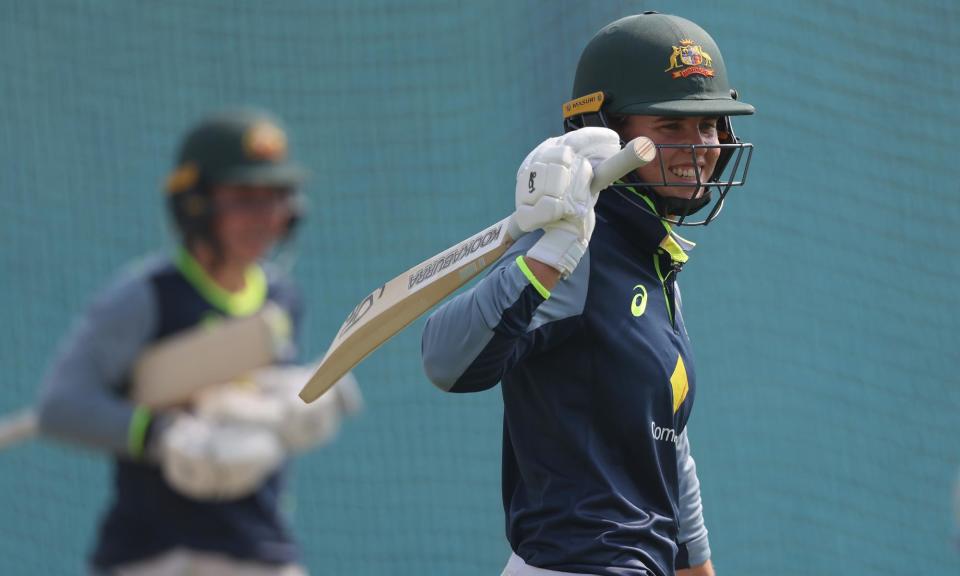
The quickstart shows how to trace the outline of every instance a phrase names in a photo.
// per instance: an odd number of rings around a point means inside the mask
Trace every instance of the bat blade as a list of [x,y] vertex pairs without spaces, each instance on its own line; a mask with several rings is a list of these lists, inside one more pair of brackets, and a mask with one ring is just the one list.
[[36,436],[37,426],[35,413],[31,410],[27,409],[4,418],[0,423],[0,450],[4,449]]
[[352,368],[392,336],[408,325],[430,308],[474,277],[502,256],[514,240],[509,232],[511,217],[508,217],[456,245],[414,267],[375,290],[360,302],[348,316],[314,374],[300,392],[300,397],[307,402],[311,402],[320,396]]
[[167,408],[188,402],[206,387],[223,384],[274,362],[289,340],[290,324],[285,312],[276,305],[268,303],[261,311],[250,316],[225,320],[213,327],[199,326],[151,346],[138,360],[133,369],[133,386],[131,397],[134,402],[152,408]]
[[[522,233],[516,228],[512,215],[505,219],[411,269],[375,290],[357,305],[344,322],[315,372],[299,393],[300,398],[309,403],[318,398],[346,373],[391,337],[498,259]],[[619,152],[595,168],[590,191],[597,193],[628,173],[652,161],[656,154],[656,147],[652,141],[643,136],[631,141]]]

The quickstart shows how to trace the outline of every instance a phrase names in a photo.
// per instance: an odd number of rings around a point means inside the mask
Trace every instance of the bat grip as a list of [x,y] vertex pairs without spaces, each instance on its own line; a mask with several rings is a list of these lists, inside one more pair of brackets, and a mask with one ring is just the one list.
[[527,233],[520,228],[516,221],[516,213],[512,213],[508,220],[506,232],[508,237],[514,242]]
[[647,164],[654,159],[656,152],[656,145],[648,138],[642,136],[634,139],[627,143],[623,149],[594,168],[594,175],[590,186],[592,194],[597,194],[630,172]]
[[[651,139],[641,136],[630,141],[618,152],[594,168],[594,175],[590,187],[592,194],[597,194],[624,176],[652,161],[656,155],[656,147]],[[516,223],[514,214],[509,219],[507,226],[507,235],[514,241],[526,234]]]

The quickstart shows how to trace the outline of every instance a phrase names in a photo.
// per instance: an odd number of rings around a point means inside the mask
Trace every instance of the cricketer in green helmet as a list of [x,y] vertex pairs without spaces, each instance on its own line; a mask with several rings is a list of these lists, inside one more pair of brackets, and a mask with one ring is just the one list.
[[[341,414],[358,407],[356,391],[339,389],[332,397],[350,401],[327,402],[308,414],[295,393],[311,370],[293,366],[303,303],[287,273],[263,260],[273,246],[285,238],[298,215],[297,191],[304,171],[288,159],[285,134],[274,117],[260,110],[238,109],[213,114],[195,125],[185,137],[164,191],[181,241],[175,254],[157,256],[126,271],[88,308],[51,363],[37,412],[41,434],[97,450],[112,457],[114,471],[110,504],[102,519],[89,567],[90,576],[140,575],[239,574],[266,576],[305,576],[299,550],[281,510],[288,457],[332,437]],[[288,339],[272,356],[274,363],[253,374],[239,374],[246,385],[226,384],[175,405],[156,407],[137,403],[131,395],[133,366],[150,346],[233,319],[257,314],[270,307],[289,319]]]
[[[674,232],[674,225],[707,224],[717,216],[730,189],[743,183],[751,148],[734,136],[729,116],[754,113],[752,107],[735,99],[720,50],[709,34],[693,22],[675,16],[647,13],[619,19],[600,30],[582,52],[571,101],[563,107],[565,135],[545,140],[528,155],[518,170],[515,194],[518,224],[525,232],[481,282],[433,312],[424,329],[422,348],[425,372],[435,385],[449,392],[479,392],[501,383],[504,411],[502,490],[508,540],[513,551],[502,576],[598,575],[603,576],[712,576],[713,570],[695,465],[686,428],[696,393],[696,376],[691,344],[685,328],[677,276],[694,246]],[[596,196],[588,194],[591,168],[619,151],[622,142],[644,135],[657,144],[657,159]]]

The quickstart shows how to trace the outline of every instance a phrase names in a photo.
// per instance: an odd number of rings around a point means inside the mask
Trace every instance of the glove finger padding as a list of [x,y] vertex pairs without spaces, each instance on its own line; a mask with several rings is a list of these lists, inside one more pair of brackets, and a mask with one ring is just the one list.
[[[516,190],[516,224],[526,232],[542,227],[545,233],[528,252],[528,256],[558,270],[564,278],[570,275],[585,252],[595,226],[594,208],[599,195],[591,193],[590,187],[594,174],[593,168],[620,151],[620,139],[616,132],[603,128],[590,127],[568,133],[563,136],[545,141],[526,158],[519,171]],[[542,181],[543,189],[537,190],[537,169],[546,176]],[[527,180],[524,191],[524,176]]]
[[566,220],[574,220],[584,217],[596,201],[589,192],[589,186],[593,173],[592,168],[587,160],[582,158],[572,158],[570,166],[534,164],[534,166],[543,166],[540,171],[549,175],[555,172],[563,171],[563,178],[548,177],[543,184],[543,191],[539,193],[535,202],[531,203],[526,199],[518,200],[516,208],[516,221],[522,230],[531,231],[545,227],[550,224],[559,223]]
[[175,417],[162,433],[159,450],[163,475],[168,484],[178,492],[193,499],[208,501],[222,501],[242,498],[256,491],[266,478],[280,466],[285,457],[285,451],[277,435],[270,429],[259,426],[217,423],[183,413]]
[[[516,224],[524,231],[532,231],[565,220],[575,224],[564,228],[582,233],[588,231],[589,227],[579,226],[577,221],[586,217],[596,203],[596,195],[590,193],[590,185],[593,178],[593,167],[614,155],[620,150],[620,140],[616,132],[605,128],[589,127],[568,133],[563,136],[547,139],[535,148],[525,159],[518,170],[515,190]],[[589,233],[581,238],[589,241]]]
[[232,383],[208,389],[196,398],[193,405],[193,413],[204,420],[226,424],[256,425],[273,429],[278,428],[283,422],[285,408],[280,398],[264,394],[262,390],[250,382]]
[[575,154],[588,160],[594,168],[621,150],[619,135],[614,131],[607,128],[597,127],[586,127],[568,133],[561,137],[562,143],[573,150]]
[[326,393],[310,404],[306,404],[297,395],[303,383],[308,380],[315,368],[310,366],[294,366],[292,367],[274,367],[254,373],[254,378],[264,395],[279,402],[283,407],[283,417],[277,430],[286,448],[292,452],[301,452],[330,441],[336,436],[343,416],[359,411],[362,406],[362,397],[354,377],[349,372]]
[[524,164],[518,173],[515,194],[515,201],[517,212],[516,221],[522,230],[529,231],[541,228],[546,224],[563,218],[568,210],[566,197],[574,175],[571,168],[576,159],[571,150],[565,146],[553,147],[540,146],[532,159]]

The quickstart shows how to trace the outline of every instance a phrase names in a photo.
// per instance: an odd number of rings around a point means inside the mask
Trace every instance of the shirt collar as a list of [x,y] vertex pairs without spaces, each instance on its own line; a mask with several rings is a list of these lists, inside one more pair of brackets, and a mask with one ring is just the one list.
[[178,252],[175,262],[178,269],[188,281],[207,302],[230,316],[244,316],[252,314],[261,308],[266,300],[267,292],[267,282],[265,274],[259,265],[253,264],[245,271],[245,284],[243,289],[238,292],[229,292],[218,285],[186,249],[181,248]]
[[623,186],[607,189],[601,193],[596,208],[597,219],[606,221],[620,234],[645,253],[652,253],[660,249],[667,253],[674,262],[683,263],[689,259],[688,253],[695,247],[695,243],[682,237],[673,230],[671,224],[652,214],[655,210],[653,201],[636,188]]

